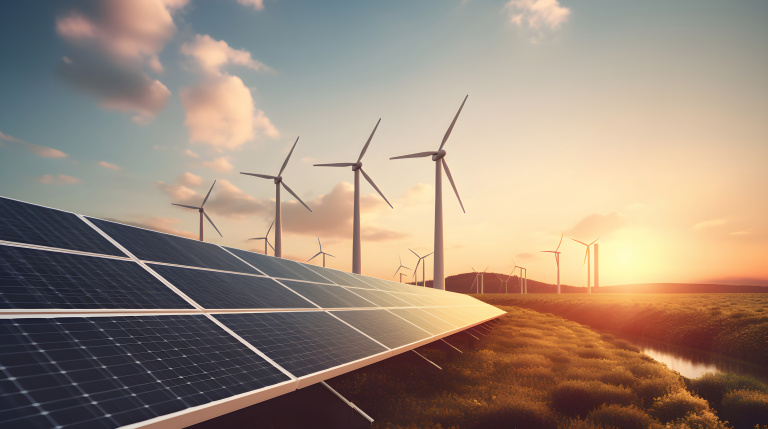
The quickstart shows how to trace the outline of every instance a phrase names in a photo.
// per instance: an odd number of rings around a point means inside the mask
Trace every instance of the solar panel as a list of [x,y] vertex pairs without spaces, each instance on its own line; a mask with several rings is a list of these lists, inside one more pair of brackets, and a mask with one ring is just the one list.
[[300,264],[318,273],[328,279],[339,285],[346,286],[350,286],[376,290],[377,288],[366,283],[359,281],[343,272],[323,267],[305,264]]
[[355,288],[349,288],[348,290],[381,307],[408,307],[412,305],[405,301],[391,295],[383,291],[375,290],[370,290]]
[[371,307],[376,307],[376,304],[372,303],[340,286],[314,283],[308,283],[285,280],[281,280],[280,282],[319,306],[324,308]]
[[0,308],[32,309],[36,308],[85,309],[170,309],[195,308],[133,261],[111,259],[16,247],[0,246]]
[[331,313],[340,318],[386,346],[392,349],[419,341],[427,338],[431,336],[428,332],[422,329],[386,310],[353,310],[349,311],[335,311]]
[[0,392],[0,427],[117,427],[146,420],[286,381],[288,377],[204,316],[135,316],[131,317],[60,318],[50,319],[0,319],[0,361],[3,376]]
[[0,197],[0,240],[101,254],[117,256],[125,256],[125,254],[79,218],[75,214]]
[[387,350],[382,346],[325,312],[282,312],[276,313],[220,314],[215,317],[282,367],[297,377],[304,376],[371,356]]
[[444,312],[442,308],[421,308],[426,312],[446,322],[458,327],[466,326],[468,324],[463,320],[455,316],[455,315]]
[[225,248],[246,262],[256,267],[267,275],[272,277],[308,281],[319,283],[330,283],[332,282],[311,270],[294,261],[264,255],[239,249],[226,247]]
[[414,308],[412,309],[394,309],[388,310],[427,331],[432,334],[436,335],[456,329],[457,327],[421,309]]
[[142,260],[213,269],[227,271],[260,274],[259,272],[216,245],[125,225],[93,218],[87,218],[95,225],[123,246],[136,257]]

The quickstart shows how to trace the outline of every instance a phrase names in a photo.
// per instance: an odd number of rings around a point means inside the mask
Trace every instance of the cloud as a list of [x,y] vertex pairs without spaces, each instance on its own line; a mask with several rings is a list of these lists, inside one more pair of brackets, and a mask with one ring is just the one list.
[[198,196],[197,192],[183,185],[173,184],[166,184],[161,181],[157,181],[154,185],[168,196],[169,196],[172,203],[198,206],[202,202],[203,198]]
[[744,230],[746,231],[740,231],[732,232],[728,235],[750,235],[752,234],[752,230]]
[[26,142],[6,134],[0,132],[0,140],[4,140],[9,142],[18,143],[23,146],[29,151],[41,157],[50,158],[61,158],[68,157],[69,155],[59,150]]
[[115,164],[110,163],[105,161],[101,161],[97,164],[100,166],[115,171],[120,171],[123,169],[122,168]]
[[250,53],[244,49],[237,50],[232,48],[223,40],[217,41],[208,35],[203,35],[197,34],[193,42],[189,43],[184,43],[181,48],[182,53],[192,58],[204,74],[217,77],[222,76],[221,68],[229,64],[239,65],[260,72],[268,72],[274,70],[264,64],[252,58]]
[[174,228],[175,225],[181,222],[181,220],[174,218],[153,217],[141,222],[133,222],[107,218],[105,219],[107,220],[125,224],[156,231],[180,236],[193,239],[199,239],[199,234]]
[[[550,29],[555,29],[568,19],[571,9],[561,6],[557,0],[511,0],[503,7],[511,12],[510,21],[521,27],[525,25],[529,28],[538,29],[542,27],[547,27]],[[537,37],[534,43],[539,42]]]
[[[266,213],[268,204],[245,193],[227,180],[219,180],[214,187],[210,197],[205,206],[206,212],[230,218],[243,218],[248,215],[257,215]],[[173,203],[195,206],[200,206],[207,192],[200,194],[184,185],[174,184],[166,184],[162,182],[156,182],[155,186],[168,196]]]
[[623,227],[628,223],[626,218],[618,213],[614,212],[606,215],[593,214],[584,218],[576,224],[577,225],[565,232],[565,236],[571,236],[582,241],[587,240],[591,241],[600,237],[608,236],[617,230]]
[[407,190],[399,199],[405,204],[411,205],[416,204],[431,204],[434,197],[434,187],[430,184],[422,183],[418,183]]
[[248,6],[252,6],[255,10],[262,10],[264,9],[263,0],[237,0],[238,3],[242,5]]
[[79,184],[82,182],[81,179],[66,175],[61,174],[54,176],[47,174],[40,177],[36,180],[40,183],[47,184],[62,185]]
[[186,172],[179,176],[178,176],[177,180],[180,184],[188,186],[197,186],[201,185],[203,181],[202,177],[193,174],[189,172]]
[[181,89],[180,94],[183,107],[186,113],[185,125],[189,130],[189,143],[201,143],[210,145],[219,150],[224,149],[235,150],[248,141],[252,141],[259,133],[274,138],[279,137],[279,133],[262,111],[255,109],[251,93],[239,77],[225,75],[211,78],[198,85]]
[[205,161],[201,163],[202,166],[217,172],[227,172],[231,171],[235,168],[229,161],[232,157],[220,157],[210,161]]
[[59,74],[73,86],[100,99],[103,108],[135,113],[132,120],[139,124],[149,123],[165,106],[170,92],[160,81],[149,78],[142,68],[147,67],[157,73],[164,72],[158,55],[177,30],[171,15],[187,4],[188,0],[106,0],[101,2],[87,1],[83,5],[57,17],[56,22],[56,32],[69,44],[71,51],[59,64]]
[[693,226],[693,229],[704,229],[725,224],[727,220],[721,219],[713,219],[715,220],[711,220],[700,222],[698,223]]
[[524,252],[516,255],[516,258],[522,261],[527,261],[535,258],[537,256],[532,253],[528,252]]
[[[313,211],[313,213],[308,212],[301,204],[295,201],[283,201],[283,225],[284,231],[299,235],[319,236],[323,239],[335,238],[346,239],[351,239],[353,218],[353,195],[354,189],[351,184],[343,182],[335,186],[329,194],[322,195],[306,203]],[[406,238],[407,234],[366,223],[363,217],[361,230],[362,239],[366,241],[388,241]],[[379,196],[372,194],[361,195],[361,214],[369,213],[384,208],[390,209]]]
[[189,149],[185,149],[183,153],[188,156],[192,158],[199,158],[199,155]]

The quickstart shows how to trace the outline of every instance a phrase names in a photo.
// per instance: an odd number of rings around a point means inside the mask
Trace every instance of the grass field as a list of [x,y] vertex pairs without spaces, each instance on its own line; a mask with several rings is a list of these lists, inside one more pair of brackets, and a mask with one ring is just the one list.
[[519,295],[487,294],[472,296],[495,305],[507,305],[531,309],[543,313],[550,313],[601,330],[648,338],[706,351],[710,351],[745,360],[764,366],[768,365],[768,294],[562,294],[533,294]]
[[[741,416],[754,414],[768,396],[767,387],[746,376],[727,380],[715,379],[696,384],[637,351],[633,345],[608,335],[600,335],[577,323],[555,316],[513,307],[500,307],[508,312],[490,333],[477,342],[474,349],[468,341],[456,344],[464,353],[450,356],[427,345],[418,350],[441,367],[442,371],[431,372],[398,360],[386,361],[328,380],[331,386],[374,418],[376,428],[561,428],[578,429],[601,428],[727,428],[707,401],[693,395],[692,391],[699,389],[732,414],[737,410]],[[737,428],[753,428],[758,422],[747,417]],[[734,396],[731,391],[742,392]]]

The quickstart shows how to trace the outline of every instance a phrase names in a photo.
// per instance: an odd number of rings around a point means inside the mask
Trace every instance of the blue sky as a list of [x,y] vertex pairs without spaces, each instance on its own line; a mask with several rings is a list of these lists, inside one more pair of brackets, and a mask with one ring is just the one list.
[[[239,175],[240,170],[275,175],[297,135],[300,143],[283,177],[316,212],[310,216],[290,200],[285,208],[286,256],[305,260],[315,253],[317,235],[337,258],[328,265],[347,270],[351,268],[351,171],[312,167],[312,163],[354,161],[377,120],[383,119],[364,161],[366,169],[395,207],[393,211],[364,184],[364,273],[386,277],[397,268],[397,255],[409,256],[408,249],[432,251],[433,164],[423,160],[388,161],[388,157],[436,148],[465,94],[470,96],[445,149],[468,214],[462,214],[455,197],[445,190],[447,273],[454,274],[487,265],[500,273],[525,260],[532,278],[554,280],[554,261],[537,253],[555,246],[561,233],[586,241],[601,236],[601,283],[768,279],[764,256],[768,250],[768,121],[768,4],[760,1],[580,2],[545,0],[426,2],[371,2],[219,1],[147,0],[128,2],[94,0],[85,2],[14,2],[0,7],[0,195],[193,236],[197,228],[197,214],[170,206],[170,202],[197,202],[216,179],[208,211],[225,237],[206,235],[211,241],[251,249],[246,237],[262,235],[273,218],[274,187],[267,181]],[[579,285],[585,282],[582,247],[563,244],[562,281]]]

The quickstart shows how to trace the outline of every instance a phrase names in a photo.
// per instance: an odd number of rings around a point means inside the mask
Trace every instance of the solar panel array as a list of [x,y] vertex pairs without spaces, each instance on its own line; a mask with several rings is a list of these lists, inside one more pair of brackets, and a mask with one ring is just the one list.
[[504,312],[468,296],[368,277],[179,237],[0,197],[0,427],[29,427],[106,428],[157,424],[181,427],[283,394],[411,349],[500,316]]

